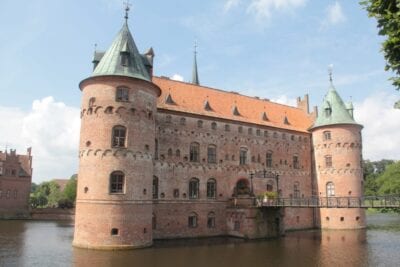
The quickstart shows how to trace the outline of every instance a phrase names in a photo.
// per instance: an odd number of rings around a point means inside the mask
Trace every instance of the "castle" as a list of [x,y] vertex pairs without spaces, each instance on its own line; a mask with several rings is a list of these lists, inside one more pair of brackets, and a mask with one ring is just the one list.
[[0,151],[0,218],[29,218],[29,197],[31,189],[32,169],[32,161],[31,148],[27,148],[27,155],[20,155],[16,153],[16,150],[11,149],[8,153],[7,149],[5,152]]
[[287,208],[257,207],[254,196],[262,194],[296,200],[312,197],[331,198],[343,196],[362,197],[361,138],[361,126],[354,121],[352,106],[343,102],[332,83],[319,110],[309,111],[308,96],[298,98],[296,107],[278,104],[271,101],[206,87],[200,85],[195,60],[192,83],[176,81],[163,77],[153,76],[153,49],[140,55],[128,26],[128,17],[107,52],[95,52],[93,74],[79,84],[82,93],[79,167],[74,239],[73,246],[100,249],[124,249],[151,246],[154,239],[163,239],[220,236],[233,236],[247,238],[261,238],[281,235],[286,230],[315,228],[342,229],[365,228],[364,210],[357,208]]

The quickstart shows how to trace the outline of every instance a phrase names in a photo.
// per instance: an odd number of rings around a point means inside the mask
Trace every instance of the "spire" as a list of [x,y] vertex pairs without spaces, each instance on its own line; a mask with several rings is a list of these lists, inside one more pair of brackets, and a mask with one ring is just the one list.
[[319,109],[318,116],[315,121],[313,126],[310,128],[312,129],[323,126],[339,124],[350,124],[359,125],[355,121],[352,115],[353,111],[352,105],[347,105],[345,104],[333,85],[332,79],[332,75],[331,66],[330,67],[329,75],[330,77],[330,84],[329,89],[327,93],[324,98],[323,102]]
[[197,61],[197,42],[195,42],[194,47],[194,58],[192,74],[192,84],[200,85],[199,78],[198,78]]
[[98,63],[93,72],[92,76],[101,76],[110,75],[131,77],[148,81],[151,81],[151,75],[145,65],[144,59],[139,53],[127,23],[128,17],[128,13],[130,4],[126,1],[125,16],[125,22],[121,29],[115,38],[112,44]]

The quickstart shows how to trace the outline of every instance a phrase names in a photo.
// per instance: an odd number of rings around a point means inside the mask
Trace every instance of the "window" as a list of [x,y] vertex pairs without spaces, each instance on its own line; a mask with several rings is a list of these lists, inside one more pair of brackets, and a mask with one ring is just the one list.
[[326,156],[325,157],[325,167],[327,168],[331,168],[332,166],[332,156],[328,155]]
[[272,151],[268,151],[266,154],[266,167],[267,167],[271,168],[272,166]]
[[200,198],[199,197],[199,180],[196,178],[192,178],[189,182],[189,198],[194,199]]
[[197,124],[198,128],[202,128],[203,126],[203,121],[202,120],[198,120]]
[[209,179],[207,182],[207,198],[215,198],[216,196],[216,183],[215,179]]
[[323,134],[323,140],[331,140],[331,132],[329,131],[324,131]]
[[186,123],[186,119],[185,118],[181,118],[180,121],[180,125],[185,125]]
[[116,101],[129,101],[129,89],[125,87],[118,87],[116,91]]
[[174,188],[173,193],[174,198],[179,198],[179,189],[175,189]]
[[253,129],[252,128],[248,128],[248,134],[251,135],[252,135],[253,131]]
[[238,132],[241,133],[243,132],[243,127],[241,126],[238,127]]
[[197,227],[197,214],[193,212],[191,213],[190,214],[188,218],[188,225],[190,228],[194,228]]
[[215,213],[213,212],[209,212],[207,218],[207,227],[210,228],[215,228]]
[[293,168],[295,169],[299,169],[299,160],[297,155],[294,155],[293,158]]
[[199,144],[197,143],[191,143],[190,146],[190,162],[199,162]]
[[215,163],[217,162],[216,155],[216,146],[214,145],[209,145],[207,150],[208,162],[209,163]]
[[154,176],[153,175],[152,191],[152,198],[154,199],[158,199],[158,188],[159,182],[158,177]]
[[212,122],[211,124],[211,128],[212,130],[216,130],[217,128],[217,123],[216,122]]
[[240,160],[239,164],[242,165],[248,164],[247,163],[247,149],[245,148],[241,148],[240,150],[240,154],[239,156]]
[[158,158],[158,139],[155,139],[154,154],[154,159],[157,160]]
[[225,131],[230,131],[230,125],[229,124],[225,124]]
[[126,128],[123,126],[114,126],[112,132],[112,146],[115,147],[125,147],[126,132]]
[[326,185],[326,191],[327,197],[335,196],[335,190],[334,183],[332,182],[328,182]]
[[110,174],[110,193],[124,193],[124,173],[120,171],[116,171]]
[[294,198],[300,198],[300,191],[299,186],[300,188],[299,182],[295,182],[294,185],[293,189],[294,191]]

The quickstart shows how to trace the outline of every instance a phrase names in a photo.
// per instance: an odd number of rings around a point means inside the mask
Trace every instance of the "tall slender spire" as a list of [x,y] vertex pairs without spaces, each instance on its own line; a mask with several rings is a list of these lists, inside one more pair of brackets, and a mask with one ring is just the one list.
[[194,58],[192,74],[192,84],[200,85],[198,74],[197,65],[197,42],[195,42],[194,47]]
[[128,14],[130,9],[131,3],[130,5],[129,0],[125,1],[127,2],[124,2],[125,8],[125,15],[124,17],[127,24],[127,22],[129,17]]

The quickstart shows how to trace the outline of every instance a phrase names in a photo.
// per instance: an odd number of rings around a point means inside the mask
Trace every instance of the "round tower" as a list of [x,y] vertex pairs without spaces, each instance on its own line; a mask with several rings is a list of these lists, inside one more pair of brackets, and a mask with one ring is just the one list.
[[74,239],[73,245],[79,247],[102,249],[123,249],[148,246],[152,245],[152,201],[153,153],[155,144],[155,124],[156,100],[160,93],[160,89],[151,82],[151,70],[152,60],[148,56],[139,54],[126,21],[110,47],[105,53],[95,52],[93,74],[79,84],[82,94],[78,184],[77,193]]
[[361,135],[362,125],[355,123],[353,116],[353,108],[351,104],[346,105],[341,98],[335,89],[331,81],[331,85],[319,109],[318,116],[314,124],[311,128],[313,144],[316,179],[318,194],[321,204],[330,206],[330,208],[319,208],[320,220],[320,227],[327,229],[352,229],[363,228],[366,226],[364,209],[355,207],[359,205],[360,198],[363,196],[362,147],[362,137]]

